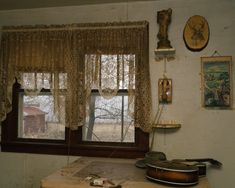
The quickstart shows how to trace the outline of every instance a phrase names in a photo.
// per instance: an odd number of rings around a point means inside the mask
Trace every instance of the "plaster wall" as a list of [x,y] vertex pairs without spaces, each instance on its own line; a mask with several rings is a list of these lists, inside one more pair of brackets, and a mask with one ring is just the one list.
[[[208,110],[201,107],[201,79],[200,74],[201,70],[200,57],[205,56],[211,56],[216,49],[220,55],[225,55],[233,56],[235,49],[234,45],[235,39],[235,0],[159,0],[155,1],[148,1],[125,3],[82,6],[62,7],[5,11],[0,11],[0,26],[9,25],[63,24],[74,23],[100,22],[129,21],[147,20],[149,23],[149,58],[153,103],[153,111],[157,112],[157,85],[158,79],[162,77],[164,69],[164,65],[163,61],[157,62],[154,57],[154,49],[156,48],[158,27],[156,20],[157,11],[169,8],[173,9],[172,22],[169,28],[169,38],[173,47],[176,49],[175,60],[166,63],[167,76],[173,80],[173,103],[165,106],[161,118],[167,120],[177,120],[183,125],[179,130],[171,131],[155,131],[154,150],[165,152],[168,159],[183,158],[215,158],[223,163],[222,169],[216,169],[208,167],[207,175],[212,188],[232,188],[234,184],[232,179],[235,168],[235,161],[233,156],[235,149],[233,145],[235,142],[234,131],[235,133],[235,110]],[[38,188],[40,178],[44,177],[66,164],[67,156],[32,155],[27,154],[0,153],[0,187],[3,188]],[[183,39],[183,30],[186,22],[192,15],[199,15],[203,16],[207,19],[210,29],[210,39],[206,48],[199,52],[191,52],[185,46]],[[235,77],[233,68],[232,76]]]

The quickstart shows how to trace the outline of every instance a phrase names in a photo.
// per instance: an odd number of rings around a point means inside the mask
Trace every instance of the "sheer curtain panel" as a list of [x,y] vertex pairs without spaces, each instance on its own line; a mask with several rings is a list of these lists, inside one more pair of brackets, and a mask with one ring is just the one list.
[[[144,21],[142,22],[130,22],[81,24],[40,26],[27,26],[3,27],[2,30],[0,56],[0,83],[1,87],[0,94],[0,117],[1,121],[5,120],[7,112],[11,111],[12,97],[12,86],[16,80],[28,95],[36,95],[43,89],[50,89],[54,98],[55,106],[55,112],[60,119],[62,116],[66,126],[76,130],[78,126],[84,125],[86,117],[89,115],[89,105],[92,89],[97,89],[102,97],[111,98],[117,94],[117,90],[124,89],[128,89],[129,100],[128,104],[130,113],[134,120],[135,126],[147,132],[151,131],[151,125],[150,121],[151,113],[151,94],[148,55],[148,23]],[[65,116],[63,116],[60,107],[65,105]]]

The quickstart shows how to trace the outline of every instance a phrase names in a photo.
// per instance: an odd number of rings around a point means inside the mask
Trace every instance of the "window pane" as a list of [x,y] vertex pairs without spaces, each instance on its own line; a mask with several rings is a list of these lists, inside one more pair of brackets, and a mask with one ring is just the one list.
[[28,72],[30,73],[23,72],[21,76],[22,76],[22,79],[23,83],[22,88],[31,90],[38,89],[39,92],[42,88],[46,89],[50,89],[54,88],[56,83],[55,83],[58,78],[58,86],[55,86],[58,87],[60,89],[66,89],[67,85],[67,73],[57,73],[59,74],[51,73],[38,73]]
[[90,112],[89,117],[87,120],[85,128],[84,126],[83,140],[90,141],[116,142],[134,142],[134,127],[133,120],[128,114],[128,96],[116,96],[110,99],[106,99],[100,96],[96,95],[92,95],[91,99],[90,108]]
[[134,89],[135,87],[135,55],[133,54],[123,54],[117,55],[107,54],[97,55],[91,54],[85,56],[86,68],[85,73],[86,71],[86,84],[91,84],[92,89],[104,88],[117,89]]
[[[61,118],[56,117],[54,111],[54,103],[53,96],[48,93],[42,93],[36,96],[27,96],[23,94],[25,93],[20,93],[19,98],[19,122],[18,137],[23,138],[47,139],[52,139],[65,140],[65,127],[63,122],[65,109],[60,109],[61,111],[59,117]],[[61,97],[61,102],[64,102],[64,97]]]

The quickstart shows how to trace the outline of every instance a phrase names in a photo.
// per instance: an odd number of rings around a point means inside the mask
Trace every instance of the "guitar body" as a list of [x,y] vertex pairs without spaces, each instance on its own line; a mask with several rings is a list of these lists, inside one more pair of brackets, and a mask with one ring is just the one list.
[[201,162],[193,161],[179,160],[175,159],[171,161],[176,162],[180,163],[179,162],[184,164],[198,167],[198,172],[199,178],[202,177],[206,176],[207,171],[207,167],[205,163]]
[[193,165],[189,165],[182,163],[173,161],[169,161],[165,160],[167,161],[155,161],[151,163],[147,164],[147,166],[146,177],[150,180],[157,182],[173,185],[182,186],[189,186],[197,184],[198,182],[199,177],[198,172],[199,170],[197,166]]

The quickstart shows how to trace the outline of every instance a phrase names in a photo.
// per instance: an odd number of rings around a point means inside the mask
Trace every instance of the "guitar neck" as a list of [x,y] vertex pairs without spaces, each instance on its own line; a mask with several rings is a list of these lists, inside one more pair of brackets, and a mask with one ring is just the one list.
[[221,167],[222,165],[222,163],[214,159],[210,158],[202,158],[198,159],[185,159],[185,161],[189,161],[204,162],[211,162],[209,163],[218,167]]
[[190,161],[203,162],[209,162],[213,160],[214,159],[208,158],[196,158],[194,159],[185,159],[185,161]]

